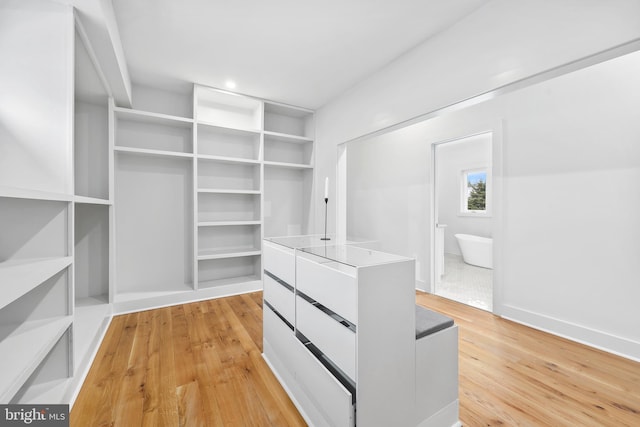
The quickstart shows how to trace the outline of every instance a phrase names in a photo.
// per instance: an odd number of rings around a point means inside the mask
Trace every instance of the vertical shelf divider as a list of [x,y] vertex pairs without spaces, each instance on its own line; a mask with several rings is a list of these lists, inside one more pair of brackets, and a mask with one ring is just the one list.
[[199,198],[198,191],[199,187],[198,174],[198,159],[199,155],[198,136],[198,96],[199,89],[198,85],[194,85],[193,90],[193,116],[194,120],[193,129],[193,151],[194,155],[193,162],[193,213],[193,241],[192,249],[193,269],[193,286],[195,291],[199,290],[199,272],[198,249],[198,233],[199,211]]

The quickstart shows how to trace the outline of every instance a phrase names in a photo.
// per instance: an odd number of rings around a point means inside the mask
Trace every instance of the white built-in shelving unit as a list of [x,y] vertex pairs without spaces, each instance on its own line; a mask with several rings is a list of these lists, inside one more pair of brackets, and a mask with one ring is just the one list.
[[113,122],[112,131],[115,176],[114,185],[116,283],[113,300],[117,311],[134,309],[143,306],[146,300],[165,297],[193,290],[191,254],[191,213],[193,154],[193,119],[169,114],[117,107],[111,104]]
[[263,101],[201,86],[196,86],[194,90],[194,114],[197,125],[197,132],[194,140],[197,148],[196,194],[194,198],[196,217],[194,221],[194,237],[196,252],[194,272],[199,289],[223,288],[242,283],[253,283],[256,287],[261,278],[261,250],[262,228],[261,206],[262,186],[262,132]]
[[[0,241],[0,395],[0,403],[28,403],[67,383],[73,372],[72,337],[73,311],[73,152],[73,78],[73,46],[67,42],[73,39],[73,10],[55,3],[39,5],[29,4],[0,9],[3,31],[8,37],[0,46],[0,56],[10,59],[3,61],[1,86],[2,98],[0,112]],[[64,398],[61,394],[49,402],[61,404]],[[22,58],[18,62],[10,58]]]
[[[10,61],[4,67],[8,84],[2,84],[3,102],[16,106],[10,113],[0,113],[0,120],[9,132],[0,131],[0,252],[0,362],[0,403],[72,403],[111,317],[110,292],[111,268],[110,257],[112,195],[109,148],[108,94],[87,35],[72,8],[57,3],[25,2],[18,7],[1,9],[2,19],[9,26],[2,29],[13,35],[0,49],[3,58],[24,57],[29,63]],[[37,35],[39,43],[30,43]]]
[[76,26],[75,49],[74,132],[73,139],[74,175],[73,233],[74,267],[73,305],[74,309],[73,344],[74,376],[70,390],[72,401],[80,387],[111,319],[111,289],[113,277],[113,263],[111,255],[113,236],[113,187],[112,164],[109,147],[109,95],[105,81],[83,27],[78,22]]
[[0,363],[3,367],[0,373],[0,402],[28,402],[35,389],[45,389],[44,384],[55,385],[67,381],[72,369],[70,350],[72,315],[73,310],[70,298],[73,258],[70,244],[71,203],[66,200],[56,200],[49,196],[45,199],[35,198],[14,198],[15,192],[0,192],[0,283],[4,289],[0,297]]
[[115,311],[125,311],[257,289],[261,288],[262,266],[262,243],[267,228],[280,235],[308,230],[313,163],[313,112],[195,84],[193,93],[180,96],[147,88],[139,91],[138,108],[131,109],[112,106],[113,125],[112,134],[115,164],[116,262]]
[[300,235],[309,233],[312,217],[312,195],[314,156],[314,116],[311,110],[291,107],[271,102],[265,101],[264,112],[264,176],[265,236],[277,236]]
[[23,59],[2,63],[2,105],[11,108],[0,108],[0,362],[0,403],[73,403],[113,314],[261,289],[263,237],[286,229],[307,232],[313,161],[313,115],[311,111],[195,85],[193,92],[179,94],[134,86],[132,109],[115,105],[87,33],[72,7],[60,3],[24,1],[0,10],[4,32],[13,35],[0,45],[1,57]]
[[264,160],[266,166],[275,167],[284,167],[298,169],[308,169],[313,168],[313,130],[313,114],[310,110],[296,109],[265,101],[264,136]]

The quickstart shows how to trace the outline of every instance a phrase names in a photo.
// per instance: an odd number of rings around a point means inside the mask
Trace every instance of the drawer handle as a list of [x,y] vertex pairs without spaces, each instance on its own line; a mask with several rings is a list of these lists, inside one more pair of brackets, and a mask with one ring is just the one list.
[[328,357],[305,336],[300,332],[296,330],[296,337],[305,347],[342,385],[344,387],[348,390],[352,398],[352,404],[355,404],[356,400],[356,383],[350,378]]
[[264,300],[264,304],[282,321],[284,322],[286,326],[290,328],[293,332],[294,330],[294,326],[281,315],[267,300]]
[[294,288],[290,285],[281,279],[276,276],[272,273],[265,269],[264,272],[266,275],[287,289],[292,292],[294,292]]
[[296,294],[298,295],[316,308],[321,311],[340,324],[355,333],[356,331],[356,325],[341,316],[312,298],[297,289]]

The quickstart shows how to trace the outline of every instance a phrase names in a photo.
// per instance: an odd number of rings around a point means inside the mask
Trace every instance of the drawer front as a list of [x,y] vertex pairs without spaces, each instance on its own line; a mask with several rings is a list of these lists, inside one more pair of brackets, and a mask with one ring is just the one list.
[[341,427],[350,427],[354,425],[354,411],[351,393],[340,384],[330,372],[301,344],[303,351],[296,355],[295,367],[297,383],[312,403],[317,411],[322,415],[323,420],[314,420],[313,425],[323,425]]
[[296,302],[297,306],[296,311],[296,324],[297,330],[303,334],[339,368],[353,380],[355,380],[356,364],[356,357],[355,353],[356,343],[356,336],[355,332],[339,323],[324,312],[314,306],[299,296],[296,296]]
[[[312,424],[318,426],[325,426],[352,427],[354,423],[354,416],[351,393],[340,384],[333,376],[293,334],[291,330],[265,305],[263,314],[264,318],[264,340],[270,344],[264,348],[270,348],[275,354],[265,354],[269,360],[277,359],[280,366],[288,370],[286,377],[290,379],[295,378],[295,384],[288,384],[290,390],[295,390],[294,397],[301,409],[309,416]],[[304,398],[295,395],[300,392],[304,393]]]
[[275,280],[267,274],[263,274],[263,298],[270,304],[289,322],[293,325],[295,324],[295,300],[293,292]]
[[293,249],[288,248],[265,241],[263,244],[263,261],[264,269],[270,272],[293,287],[295,284],[295,254]]
[[288,366],[293,362],[292,355],[292,348],[298,341],[295,337],[294,333],[270,308],[265,305],[263,309],[263,340],[270,343],[270,347],[276,354],[266,354],[268,358],[275,358],[281,361],[284,366]]
[[298,256],[296,262],[297,289],[330,309],[351,322],[357,325],[357,288],[355,276],[355,269],[350,269],[349,273],[329,267],[330,263],[324,264]]

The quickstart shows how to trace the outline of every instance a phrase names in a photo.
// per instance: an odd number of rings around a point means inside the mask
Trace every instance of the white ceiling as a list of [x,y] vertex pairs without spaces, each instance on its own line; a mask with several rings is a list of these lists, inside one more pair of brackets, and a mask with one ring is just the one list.
[[489,0],[181,0],[112,0],[129,72],[134,83],[178,89],[187,87],[186,82],[194,82],[224,89],[227,79],[238,83],[234,91],[259,97],[311,108],[318,108],[408,50],[442,30],[452,25]]

